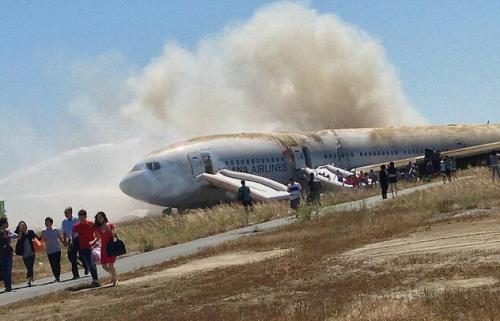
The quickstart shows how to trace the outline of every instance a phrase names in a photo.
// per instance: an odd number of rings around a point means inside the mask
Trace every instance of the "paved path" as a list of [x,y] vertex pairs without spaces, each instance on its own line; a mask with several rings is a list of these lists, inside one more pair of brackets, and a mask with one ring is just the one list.
[[[272,230],[295,222],[295,218],[292,216],[234,230],[208,237],[148,252],[125,257],[117,261],[116,266],[118,272],[123,273],[132,271],[145,267],[161,263],[178,257],[185,256],[195,253],[205,248],[217,246],[225,242],[240,238],[246,235],[250,235],[256,232],[263,232]],[[71,273],[66,273],[61,276],[62,283],[54,283],[52,277],[37,280],[36,285],[29,288],[24,284],[14,286],[12,293],[0,293],[0,306],[4,305],[65,289],[81,284],[90,282],[90,277],[84,277],[78,280],[71,280]],[[320,215],[329,214],[338,211],[352,210],[364,207],[373,207],[382,202],[381,196],[375,196],[360,200],[321,208]],[[442,184],[442,182],[436,182],[399,191],[398,195],[402,196],[413,192],[425,189]],[[99,275],[107,275],[99,265],[98,270]]]

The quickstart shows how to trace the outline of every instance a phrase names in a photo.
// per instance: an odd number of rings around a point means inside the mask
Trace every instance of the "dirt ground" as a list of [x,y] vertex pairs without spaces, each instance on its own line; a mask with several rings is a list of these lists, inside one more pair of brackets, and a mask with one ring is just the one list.
[[[500,264],[500,217],[497,210],[485,210],[480,212],[476,211],[454,215],[455,218],[472,218],[468,220],[440,223],[423,228],[407,237],[369,244],[344,253],[339,256],[339,263],[332,268],[335,274],[342,275],[365,272],[376,274],[393,272],[397,270],[405,272],[409,276],[416,276],[425,271],[428,276],[428,280],[408,280],[408,289],[388,289],[383,293],[376,296],[388,296],[398,298],[410,298],[431,293],[443,292],[452,289],[464,289],[494,285],[499,281],[491,276],[464,278],[456,275],[432,277],[432,272],[446,269],[455,266],[466,266],[471,268],[489,264]],[[418,281],[416,286],[411,286],[412,281]],[[481,219],[482,214],[485,218]]]
[[[404,199],[387,201],[379,208],[337,213],[295,224],[273,232],[250,236],[198,254],[189,258],[183,258],[122,276],[118,287],[92,290],[72,289],[8,306],[0,311],[0,320],[152,320],[194,321],[199,320],[269,320],[273,321],[358,320],[380,321],[393,320],[418,321],[423,320],[500,320],[500,310],[500,197],[500,185],[494,193],[476,193],[470,200],[462,201],[469,195],[456,193],[464,186],[448,185],[438,190],[421,193]],[[485,182],[470,182],[491,189]],[[430,195],[439,195],[440,199],[430,199]]]

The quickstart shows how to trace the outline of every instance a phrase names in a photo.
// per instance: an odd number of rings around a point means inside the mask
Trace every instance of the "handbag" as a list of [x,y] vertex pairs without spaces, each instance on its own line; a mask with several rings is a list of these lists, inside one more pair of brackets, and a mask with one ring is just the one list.
[[126,254],[126,248],[124,242],[119,239],[117,235],[116,236],[116,240],[113,239],[112,241],[107,244],[106,248],[108,256],[118,256]]
[[42,242],[37,238],[33,238],[33,247],[35,252],[39,252],[43,250]]

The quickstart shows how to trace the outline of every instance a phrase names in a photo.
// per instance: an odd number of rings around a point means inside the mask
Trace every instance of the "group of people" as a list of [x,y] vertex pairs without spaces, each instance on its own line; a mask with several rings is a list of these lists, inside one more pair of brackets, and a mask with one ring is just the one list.
[[446,156],[440,161],[440,171],[443,181],[443,183],[446,183],[446,181],[451,182],[457,180],[458,180],[457,175],[457,169],[455,160],[452,157]]
[[397,197],[398,187],[398,171],[395,166],[394,162],[390,162],[388,168],[385,164],[381,165],[378,177],[381,190],[382,198],[387,200],[387,194],[389,187],[393,198]]
[[[400,176],[408,181],[419,180],[419,169],[416,164],[409,162],[400,174],[393,161],[387,165],[381,165],[378,175],[373,169],[369,173],[361,171],[358,175],[354,174],[348,177],[343,177],[342,173],[337,169],[336,178],[339,182],[358,187],[362,185],[371,186],[379,184],[381,189],[382,198],[386,200],[389,190],[393,198],[398,196],[398,181]],[[446,156],[440,160],[440,172],[444,183],[457,180],[457,167],[455,159],[452,157]],[[321,205],[320,200],[321,183],[314,173],[310,173],[308,183],[309,193],[307,200],[309,204],[317,204]],[[287,190],[290,195],[290,207],[295,210],[300,206],[302,195],[302,185],[291,177],[287,186]],[[250,189],[246,185],[243,179],[238,194],[238,198],[247,211],[254,208],[253,207]],[[500,180],[500,166],[499,162],[500,156],[497,152],[491,152],[488,161],[492,174],[492,180],[494,181],[496,176]],[[420,174],[425,179],[429,181],[435,174],[435,168],[431,159],[426,159],[424,164],[423,170]],[[317,174],[330,179],[330,176],[322,173]]]
[[[296,210],[299,208],[302,196],[302,185],[293,178],[290,178],[287,187],[287,191],[290,195],[290,208]],[[241,180],[241,185],[238,191],[238,199],[244,207],[246,212],[253,210],[253,202],[250,189],[246,184],[246,180]],[[313,203],[320,203],[320,196],[321,184],[317,178],[311,172],[310,177],[308,182],[309,188],[310,193],[308,197],[308,202]]]
[[[87,212],[83,209],[78,212],[78,218],[73,216],[73,211],[71,207],[67,207],[64,211],[65,218],[62,222],[60,230],[52,226],[54,222],[50,216],[45,219],[45,229],[38,235],[28,227],[24,221],[20,221],[13,233],[8,230],[9,224],[6,217],[0,218],[0,276],[3,280],[6,293],[12,291],[12,277],[13,255],[21,256],[27,272],[26,277],[28,287],[34,284],[34,266],[37,249],[42,248],[42,243],[46,244],[45,249],[55,281],[60,283],[61,267],[61,245],[67,249],[67,256],[70,263],[73,279],[78,279],[80,275],[78,266],[82,265],[85,275],[90,273],[92,278],[91,285],[95,287],[100,287],[96,263],[100,263],[105,271],[111,275],[111,285],[116,286],[118,282],[117,274],[114,264],[116,260],[116,256],[109,255],[107,251],[107,245],[115,239],[115,227],[109,223],[105,213],[101,211],[96,214],[93,222],[87,219]],[[12,240],[16,241],[14,249],[11,245]],[[101,258],[96,261],[96,256]]]

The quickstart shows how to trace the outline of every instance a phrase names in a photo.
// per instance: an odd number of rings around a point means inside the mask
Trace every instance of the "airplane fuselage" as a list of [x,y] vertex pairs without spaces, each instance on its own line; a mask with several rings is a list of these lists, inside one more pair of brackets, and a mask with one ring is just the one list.
[[222,169],[248,173],[268,178],[283,183],[296,175],[297,171],[304,167],[315,168],[322,165],[334,163],[336,167],[348,169],[423,155],[425,149],[444,151],[500,141],[500,125],[473,126],[459,125],[448,126],[431,126],[325,130],[276,133],[243,133],[200,137],[171,145],[165,149],[153,152],[135,166],[127,175],[120,185],[122,191],[135,198],[156,205],[183,208],[201,207],[234,200],[234,195],[199,181],[195,178],[202,173],[214,173]]

